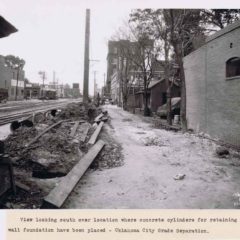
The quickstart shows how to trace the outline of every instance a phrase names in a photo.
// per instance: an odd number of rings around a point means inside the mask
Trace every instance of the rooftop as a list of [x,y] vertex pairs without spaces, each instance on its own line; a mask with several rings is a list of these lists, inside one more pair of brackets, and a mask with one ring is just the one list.
[[217,38],[234,30],[240,27],[240,20],[237,21],[232,24],[229,24],[229,25],[213,34],[206,38],[205,42],[207,43]]

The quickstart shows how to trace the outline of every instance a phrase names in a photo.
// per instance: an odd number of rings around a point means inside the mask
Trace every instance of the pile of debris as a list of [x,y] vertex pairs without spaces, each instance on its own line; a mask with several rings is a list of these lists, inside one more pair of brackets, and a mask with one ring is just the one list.
[[95,109],[95,107],[89,108],[91,107],[81,102],[79,103],[71,103],[66,106],[66,108],[62,109],[60,113],[57,116],[58,119],[71,119],[73,120],[81,118],[81,119],[88,120],[88,113],[89,109]]
[[[68,174],[79,161],[90,149],[94,145],[102,127],[104,122],[108,120],[107,112],[100,109],[92,105],[88,105],[81,103],[71,103],[64,108],[49,112],[35,122],[33,126],[29,127],[25,126],[21,126],[12,133],[5,141],[5,153],[8,154],[14,166],[15,178],[21,187],[16,198],[11,196],[6,200],[11,208],[40,208],[43,199],[50,190],[56,186],[60,179]],[[121,150],[118,144],[114,143],[112,139],[108,139],[107,132],[100,136],[104,138],[108,144],[104,148],[93,163],[95,169],[115,167],[122,165],[122,161]]]
[[167,146],[165,141],[162,140],[157,137],[145,137],[147,138],[143,138],[143,142],[145,146],[157,146],[161,147],[163,146]]
[[90,167],[91,169],[98,170],[108,169],[122,166],[124,162],[123,161],[122,147],[121,146],[118,142],[116,142],[114,138],[109,135],[106,131],[102,131],[104,132],[101,132],[100,137],[102,139],[106,142],[108,143],[104,148],[104,150],[99,153],[99,154],[93,163]]

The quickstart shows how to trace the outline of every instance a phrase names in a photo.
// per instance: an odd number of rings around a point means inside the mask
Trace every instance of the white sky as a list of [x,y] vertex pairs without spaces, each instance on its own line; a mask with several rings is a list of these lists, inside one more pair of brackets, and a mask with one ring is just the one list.
[[86,8],[91,8],[90,45],[90,59],[96,59],[101,61],[90,63],[90,72],[89,76],[90,82],[90,94],[93,94],[93,71],[97,71],[97,82],[99,86],[103,86],[103,75],[106,71],[107,42],[111,36],[121,25],[124,20],[128,18],[131,8],[156,7],[160,8],[169,7],[213,7],[217,8],[233,6],[237,7],[237,1],[222,0],[220,4],[218,0],[212,0],[207,6],[202,2],[197,4],[189,0],[181,0],[181,6],[179,1],[170,1],[150,0],[146,1],[142,0],[87,0],[89,1],[81,0],[0,0],[0,14],[16,27],[20,31],[0,40],[0,54],[5,55],[12,54],[24,59],[26,62],[25,68],[26,76],[31,82],[40,82],[39,70],[43,70],[47,72],[47,82],[52,81],[54,69],[56,72],[56,78],[59,79],[59,83],[68,83],[71,85],[75,82],[80,83],[81,91],[83,86],[84,48],[85,18]]

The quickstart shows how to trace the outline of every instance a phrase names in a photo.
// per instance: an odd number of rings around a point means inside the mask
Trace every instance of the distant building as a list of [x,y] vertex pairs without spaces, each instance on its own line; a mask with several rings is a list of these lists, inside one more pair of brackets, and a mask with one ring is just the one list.
[[[148,106],[151,110],[152,112],[156,112],[158,108],[167,102],[167,83],[166,79],[162,78],[163,79],[155,78],[154,77],[148,87],[147,93],[148,95]],[[128,99],[128,105],[130,108],[135,107],[133,108],[138,108],[143,111],[144,105],[144,94],[143,89],[136,86],[137,87],[133,90],[131,92]],[[172,79],[170,82],[172,85],[171,90],[171,98],[180,97],[180,87],[178,82],[176,80],[172,83]]]
[[24,97],[24,82],[25,74],[24,70],[20,70],[14,69],[11,68],[6,66],[5,61],[5,57],[0,55],[0,88],[3,88],[8,89],[8,100],[15,100],[16,96],[16,90],[17,92],[17,98],[18,100],[22,100]]
[[[108,93],[110,98],[115,102],[119,103],[119,105],[122,101],[122,93],[121,89],[123,84],[121,80],[121,79],[126,78],[130,78],[134,73],[134,67],[135,67],[132,61],[132,59],[128,58],[128,56],[123,54],[124,51],[132,51],[132,52],[136,51],[137,46],[137,42],[132,42],[128,40],[120,40],[118,41],[109,41],[108,44],[107,67],[107,85],[106,83]],[[127,71],[127,75],[126,77],[126,73]],[[128,68],[127,70],[125,69]]]
[[26,83],[25,86],[25,98],[28,99],[37,99],[41,97],[40,93],[41,95],[41,92],[40,85],[36,83]]
[[184,67],[185,71],[187,100],[186,104],[187,108],[187,116],[188,127],[198,132],[203,132],[207,134],[212,138],[220,139],[227,143],[240,146],[240,99],[239,95],[240,89],[240,21],[237,21],[207,38],[204,45],[184,58]]
[[75,98],[79,98],[80,96],[80,87],[79,83],[73,83],[72,92],[72,96]]

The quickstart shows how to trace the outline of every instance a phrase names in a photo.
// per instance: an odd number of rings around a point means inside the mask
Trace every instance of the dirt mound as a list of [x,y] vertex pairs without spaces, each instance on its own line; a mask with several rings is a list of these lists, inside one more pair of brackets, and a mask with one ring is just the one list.
[[[61,177],[65,176],[89,149],[92,146],[87,143],[97,126],[97,123],[93,124],[95,118],[103,111],[93,105],[85,105],[82,103],[72,103],[60,110],[54,111],[54,115],[50,112],[40,115],[43,116],[40,120],[35,122],[34,126],[28,127],[21,126],[16,130],[4,141],[5,145],[5,154],[8,154],[14,166],[15,175],[15,179],[24,184],[29,188],[28,192],[19,190],[16,197],[9,197],[7,200],[10,208],[39,208],[43,198],[54,186]],[[92,165],[94,169],[99,169],[117,167],[122,165],[122,160],[121,149],[118,143],[114,142],[112,138],[107,133],[103,133],[98,137],[105,139],[107,144],[96,160]]]

